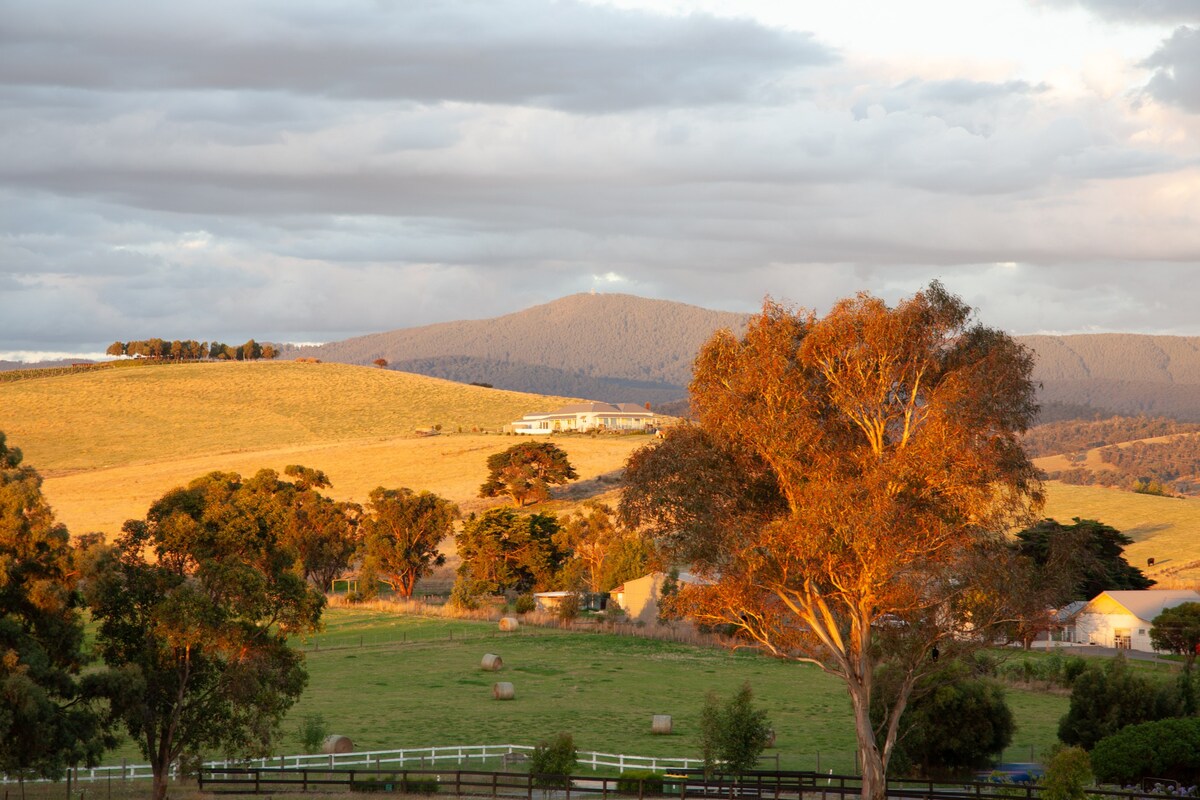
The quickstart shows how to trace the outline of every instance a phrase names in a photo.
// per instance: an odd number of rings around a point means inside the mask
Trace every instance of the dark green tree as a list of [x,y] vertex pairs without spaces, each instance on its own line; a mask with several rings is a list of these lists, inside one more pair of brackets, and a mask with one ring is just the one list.
[[502,452],[494,454],[487,459],[488,479],[480,488],[480,497],[493,497],[503,494],[508,495],[518,507],[548,499],[550,485],[563,484],[577,477],[577,473],[568,460],[566,452],[550,442],[526,442],[514,445]]
[[1155,582],[1127,562],[1124,556],[1124,548],[1133,543],[1133,539],[1100,521],[1076,518],[1068,525],[1048,518],[1018,533],[1013,546],[1038,569],[1040,585],[1054,587],[1060,605],[1075,600],[1089,600],[1106,590],[1135,590],[1150,588]]
[[457,580],[459,595],[467,597],[506,592],[524,592],[547,589],[553,585],[566,554],[559,550],[554,541],[559,525],[556,516],[548,514],[523,515],[510,507],[500,507],[469,517],[456,537],[457,551],[461,559]]
[[1150,637],[1153,648],[1184,656],[1184,667],[1179,680],[1183,714],[1190,715],[1196,713],[1196,702],[1193,675],[1195,661],[1200,648],[1200,603],[1192,602],[1163,610],[1152,622]]
[[94,679],[109,699],[112,717],[127,729],[153,767],[153,798],[164,798],[169,767],[183,753],[220,749],[231,755],[265,754],[285,712],[299,697],[307,681],[302,653],[288,645],[288,638],[316,629],[325,599],[294,572],[295,555],[280,540],[296,486],[279,480],[275,472],[265,469],[246,481],[235,473],[213,473],[167,493],[152,505],[145,520],[127,521],[115,546],[96,559],[85,591],[97,626],[97,645],[109,669]]
[[1131,725],[1113,733],[1097,742],[1092,752],[1091,762],[1097,779],[1103,782],[1124,784],[1135,783],[1146,777],[1172,779],[1188,784],[1200,782],[1200,717],[1166,719]]
[[0,772],[15,776],[59,777],[67,766],[77,763],[96,763],[106,742],[97,716],[82,695],[78,676],[83,666],[83,624],[79,612],[80,598],[76,590],[76,570],[66,528],[57,522],[41,491],[41,477],[33,468],[21,465],[21,451],[7,447],[4,434],[0,431]]
[[[926,776],[956,773],[987,766],[1010,744],[1016,725],[1001,686],[994,681],[974,676],[966,664],[952,660],[918,681],[903,712],[892,767],[899,773],[914,771]],[[872,716],[878,726],[882,721],[893,696],[899,677],[894,670],[882,668],[877,676],[878,693],[876,697]]]
[[710,776],[716,772],[738,776],[753,768],[771,739],[771,730],[766,710],[753,708],[753,695],[750,685],[747,681],[726,703],[714,692],[708,693],[700,718],[701,749],[705,772]]
[[1150,634],[1151,643],[1156,650],[1171,652],[1184,656],[1185,670],[1190,671],[1200,650],[1200,602],[1191,602],[1165,609],[1153,619]]
[[441,543],[452,534],[454,521],[461,516],[457,505],[427,490],[419,493],[407,488],[393,489],[378,487],[372,491],[363,524],[364,531],[363,554],[365,564],[369,563],[378,575],[389,579],[403,597],[411,597],[417,581],[433,568],[446,562],[439,550]]
[[1059,721],[1058,736],[1067,745],[1078,745],[1089,751],[1102,739],[1115,733],[1126,726],[1175,716],[1179,710],[1177,697],[1158,690],[1149,679],[1132,671],[1123,656],[1118,656],[1104,665],[1092,664],[1073,681],[1068,713]]

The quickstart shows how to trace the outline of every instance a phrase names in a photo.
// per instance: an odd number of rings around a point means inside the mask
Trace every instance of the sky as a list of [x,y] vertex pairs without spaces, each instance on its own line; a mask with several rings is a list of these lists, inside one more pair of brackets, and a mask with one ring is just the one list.
[[831,3],[754,0],[345,0],[217,0],[183,3],[0,0],[0,360],[99,353],[112,341],[145,338],[317,342],[441,321],[498,316],[581,291],[621,292],[726,310],[754,311],[767,296],[821,312],[841,297],[865,290],[894,302],[936,279],[977,308],[980,321],[1015,333],[1119,331],[1200,336],[1200,0],[841,0]]

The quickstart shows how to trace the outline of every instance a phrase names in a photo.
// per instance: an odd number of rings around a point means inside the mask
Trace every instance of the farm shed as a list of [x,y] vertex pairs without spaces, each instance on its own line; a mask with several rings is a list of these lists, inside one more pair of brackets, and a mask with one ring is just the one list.
[[[632,620],[651,624],[657,622],[659,609],[658,603],[662,596],[663,586],[669,575],[662,572],[654,572],[638,578],[628,581],[610,592],[612,598]],[[680,572],[676,579],[679,584],[693,584],[701,582],[698,578],[688,572]]]
[[603,611],[607,605],[607,595],[599,593],[558,591],[549,591],[547,592],[538,592],[533,594],[537,610],[541,611],[552,612],[556,611],[563,599],[572,595],[577,595],[579,602],[579,611]]
[[1153,619],[1164,610],[1189,602],[1200,602],[1200,594],[1192,590],[1152,590],[1105,591],[1090,601],[1075,616],[1075,642],[1154,653],[1149,634]]
[[[345,594],[360,591],[360,577],[358,573],[346,573],[332,582],[330,592],[334,594]],[[376,589],[379,595],[389,595],[395,592],[395,588],[393,584],[383,579],[377,579]]]

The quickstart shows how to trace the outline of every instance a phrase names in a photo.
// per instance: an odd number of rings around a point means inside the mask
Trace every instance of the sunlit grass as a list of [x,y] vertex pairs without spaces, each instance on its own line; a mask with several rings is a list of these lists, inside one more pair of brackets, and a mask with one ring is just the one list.
[[[1200,498],[1168,498],[1094,486],[1078,486],[1049,482],[1045,515],[1067,523],[1074,517],[1097,519],[1116,528],[1135,540],[1124,552],[1130,563],[1141,568],[1165,587],[1191,588],[1200,582]],[[1154,567],[1147,567],[1147,558],[1155,558]]]
[[[113,536],[127,519],[143,516],[151,502],[168,490],[216,469],[251,475],[261,468],[283,469],[294,462],[326,471],[333,483],[330,496],[364,503],[375,486],[427,489],[451,498],[469,512],[495,504],[475,497],[486,476],[486,457],[515,443],[514,437],[469,432],[473,429],[496,430],[529,411],[551,408],[565,399],[487,389],[398,372],[336,364],[284,363],[223,363],[178,365],[107,371],[0,384],[0,430],[46,478],[43,490],[59,518],[73,532],[101,531]],[[650,440],[645,436],[556,437],[594,492],[608,488],[597,480],[620,469],[630,452]],[[420,437],[414,431],[440,425],[443,435]],[[572,504],[566,499],[547,506],[560,509]]]

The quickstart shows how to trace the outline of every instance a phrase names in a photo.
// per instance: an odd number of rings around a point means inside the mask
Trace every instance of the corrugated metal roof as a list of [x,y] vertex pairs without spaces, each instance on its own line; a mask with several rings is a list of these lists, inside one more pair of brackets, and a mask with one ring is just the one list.
[[1189,602],[1200,602],[1200,594],[1192,590],[1154,590],[1117,590],[1104,592],[1092,599],[1080,613],[1108,613],[1106,600],[1119,606],[1133,616],[1146,621],[1151,621],[1164,610]]

